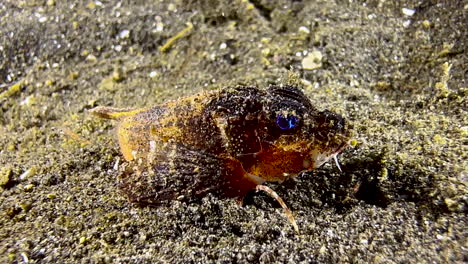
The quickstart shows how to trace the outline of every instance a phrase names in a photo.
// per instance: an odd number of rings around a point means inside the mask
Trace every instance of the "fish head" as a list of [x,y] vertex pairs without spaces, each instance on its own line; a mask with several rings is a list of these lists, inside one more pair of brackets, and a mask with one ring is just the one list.
[[319,167],[338,154],[349,145],[352,133],[351,125],[340,115],[327,110],[318,111],[302,91],[293,86],[272,86],[267,91],[267,95],[264,99],[261,122],[259,122],[259,137],[262,142],[262,149],[248,165],[248,172],[255,175],[260,175],[268,181],[281,181],[287,178],[294,176],[303,171],[312,170]]

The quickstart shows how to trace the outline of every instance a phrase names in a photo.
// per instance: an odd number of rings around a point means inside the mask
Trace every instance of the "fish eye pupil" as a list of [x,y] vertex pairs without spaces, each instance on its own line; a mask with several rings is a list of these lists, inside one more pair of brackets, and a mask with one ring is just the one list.
[[280,129],[284,130],[293,129],[297,124],[297,118],[293,115],[283,116],[285,115],[279,114],[278,114],[276,119],[276,123]]

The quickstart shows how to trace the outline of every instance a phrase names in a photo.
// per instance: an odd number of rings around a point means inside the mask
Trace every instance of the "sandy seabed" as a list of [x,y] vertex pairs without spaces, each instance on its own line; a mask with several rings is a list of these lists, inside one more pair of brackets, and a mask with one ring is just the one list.
[[[288,0],[202,1],[105,1],[3,0],[0,4],[0,217],[0,263],[212,263],[468,263],[467,240],[467,142],[468,128],[467,105],[467,5],[459,1],[295,1]],[[354,125],[357,145],[340,154],[342,173],[331,164],[282,184],[269,184],[286,202],[295,214],[301,233],[297,235],[274,200],[261,193],[251,193],[242,207],[233,200],[210,196],[189,203],[174,201],[169,207],[141,208],[129,202],[118,188],[116,163],[123,162],[113,132],[113,124],[91,116],[88,110],[96,106],[135,107],[149,106],[199,92],[249,84],[263,89],[270,84],[299,84],[318,108],[338,112]]]

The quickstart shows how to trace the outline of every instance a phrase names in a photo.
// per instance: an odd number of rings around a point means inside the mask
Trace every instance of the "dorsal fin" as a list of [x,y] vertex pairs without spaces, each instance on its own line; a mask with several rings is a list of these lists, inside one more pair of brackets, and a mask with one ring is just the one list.
[[279,86],[273,85],[269,87],[268,86],[268,91],[270,94],[278,96],[285,100],[289,100],[294,101],[299,103],[305,107],[308,107],[313,108],[313,107],[310,102],[310,101],[300,89],[295,86],[283,85]]

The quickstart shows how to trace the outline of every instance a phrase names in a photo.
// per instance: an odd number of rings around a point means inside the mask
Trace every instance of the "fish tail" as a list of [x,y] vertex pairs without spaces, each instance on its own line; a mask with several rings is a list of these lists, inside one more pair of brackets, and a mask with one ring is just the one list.
[[135,115],[136,114],[140,112],[144,111],[144,109],[128,109],[116,108],[103,106],[99,106],[90,110],[90,113],[101,118],[115,120],[120,120],[126,117]]

